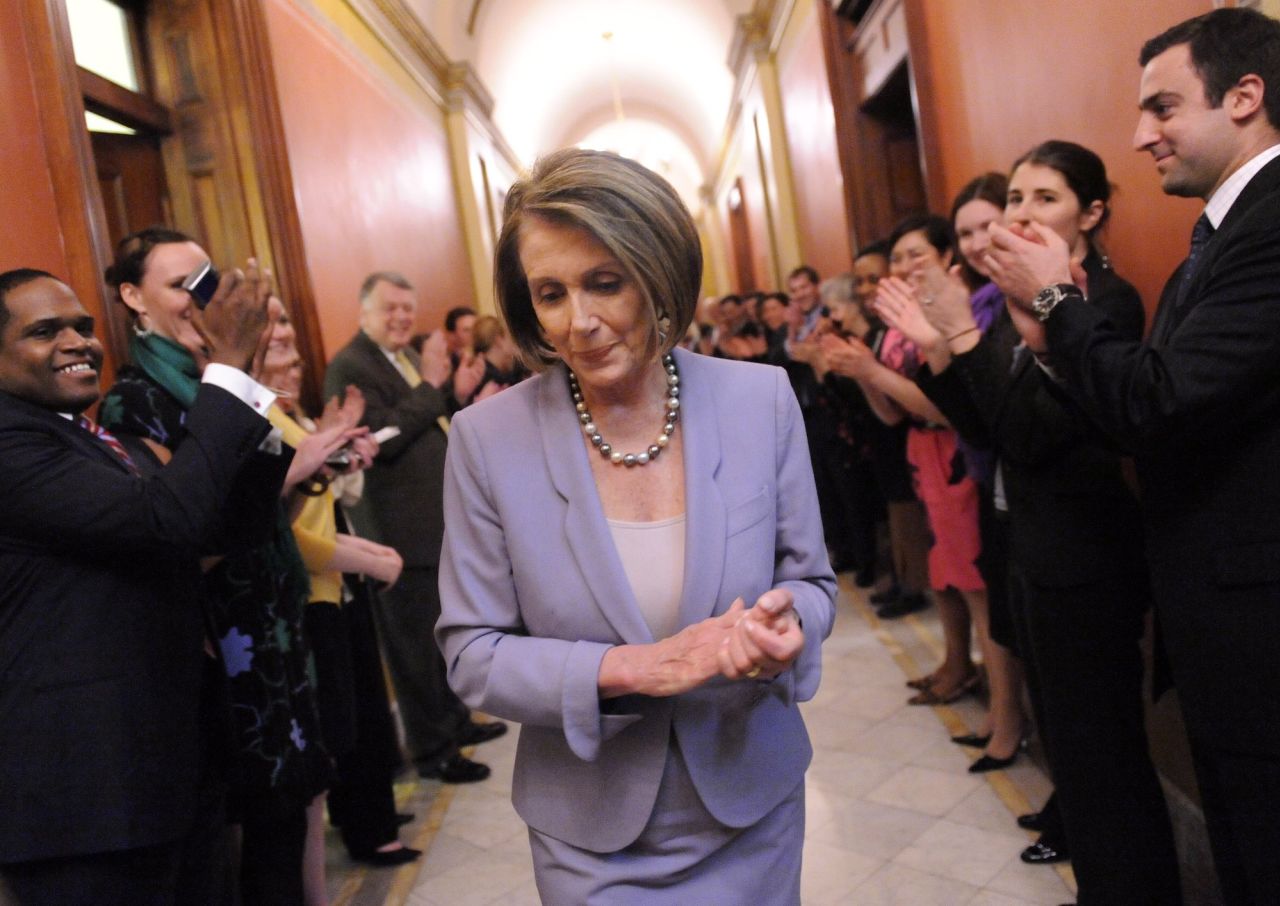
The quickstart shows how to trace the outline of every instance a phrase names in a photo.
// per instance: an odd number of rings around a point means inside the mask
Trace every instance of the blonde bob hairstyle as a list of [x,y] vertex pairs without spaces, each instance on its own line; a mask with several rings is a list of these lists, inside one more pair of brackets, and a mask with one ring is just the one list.
[[472,350],[477,355],[482,355],[495,345],[501,337],[505,336],[507,332],[500,319],[492,315],[481,315],[475,321],[472,331]]
[[504,207],[504,224],[495,249],[495,284],[499,307],[522,358],[529,368],[542,371],[559,359],[542,334],[519,255],[520,230],[530,216],[585,230],[606,247],[640,289],[650,329],[648,353],[655,358],[670,351],[684,335],[694,315],[702,278],[702,248],[691,215],[669,182],[639,164],[613,153],[572,148],[556,151],[539,159],[530,174],[510,187]]

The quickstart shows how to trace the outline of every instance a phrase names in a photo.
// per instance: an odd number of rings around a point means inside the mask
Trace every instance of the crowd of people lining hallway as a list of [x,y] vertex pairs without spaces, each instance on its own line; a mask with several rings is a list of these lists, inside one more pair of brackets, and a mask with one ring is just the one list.
[[[1153,603],[1158,633],[1156,689],[1178,688],[1224,902],[1271,903],[1280,887],[1280,698],[1274,642],[1280,622],[1280,487],[1273,478],[1280,432],[1280,24],[1250,10],[1225,9],[1182,23],[1143,46],[1137,149],[1153,155],[1166,193],[1204,199],[1188,257],[1166,284],[1153,323],[1104,242],[1113,189],[1100,156],[1078,143],[1047,139],[1001,169],[974,175],[944,215],[914,215],[858,250],[849,272],[827,278],[801,265],[779,290],[705,299],[681,345],[692,353],[782,367],[800,409],[830,565],[869,590],[879,619],[894,620],[936,606],[947,644],[936,670],[908,682],[911,704],[943,705],[986,688],[987,723],[953,742],[982,750],[971,773],[1008,768],[1038,733],[1056,791],[1040,811],[1016,819],[1041,837],[1021,854],[1031,864],[1073,860],[1081,904],[1181,904],[1174,836],[1143,726],[1141,636]],[[129,363],[99,401],[102,349],[86,311],[59,276],[24,268],[0,274],[0,435],[7,511],[0,532],[0,903],[323,903],[325,811],[354,859],[389,867],[419,857],[399,841],[392,781],[407,759],[422,777],[453,783],[483,782],[490,770],[461,751],[505,733],[503,721],[477,722],[455,691],[436,639],[450,418],[528,378],[525,327],[455,307],[440,331],[414,337],[418,291],[397,272],[373,272],[357,293],[361,329],[327,369],[323,412],[300,411],[303,364],[285,308],[256,264],[228,273],[200,308],[182,281],[209,258],[191,237],[157,227],[126,237],[105,277],[130,315]],[[384,662],[394,691],[404,748],[383,680]],[[724,676],[757,678],[741,664]]]

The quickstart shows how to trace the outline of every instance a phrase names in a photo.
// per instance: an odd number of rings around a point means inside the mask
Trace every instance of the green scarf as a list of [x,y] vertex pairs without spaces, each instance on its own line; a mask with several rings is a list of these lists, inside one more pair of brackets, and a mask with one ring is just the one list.
[[200,376],[195,360],[186,349],[174,341],[151,332],[145,336],[133,335],[129,341],[130,355],[132,362],[180,402],[184,410],[189,410],[194,403],[199,388]]

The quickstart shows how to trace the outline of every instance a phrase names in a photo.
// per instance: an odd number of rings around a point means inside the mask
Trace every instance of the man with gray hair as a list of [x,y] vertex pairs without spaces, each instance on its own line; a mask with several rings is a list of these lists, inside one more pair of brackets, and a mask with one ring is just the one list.
[[325,396],[338,395],[348,384],[358,386],[366,400],[365,423],[375,432],[394,427],[400,433],[382,442],[380,455],[366,474],[364,497],[351,514],[358,532],[399,551],[405,563],[400,580],[375,600],[375,615],[411,758],[422,776],[456,784],[484,780],[490,768],[461,756],[459,749],[501,736],[507,727],[499,722],[477,724],[447,684],[445,666],[432,634],[441,610],[436,576],[443,529],[442,490],[449,415],[474,392],[482,371],[463,365],[454,374],[443,335],[438,330],[427,338],[420,357],[411,347],[418,301],[412,285],[399,273],[386,271],[370,274],[360,288],[360,331],[331,361],[325,379]]

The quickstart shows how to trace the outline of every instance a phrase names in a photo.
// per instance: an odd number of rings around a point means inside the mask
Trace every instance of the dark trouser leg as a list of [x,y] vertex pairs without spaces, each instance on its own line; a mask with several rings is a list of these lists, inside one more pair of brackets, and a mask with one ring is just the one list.
[[1143,629],[1142,586],[1119,581],[1059,590],[1027,584],[1026,619],[1039,675],[1053,776],[1083,906],[1166,906],[1181,903],[1178,865],[1165,801],[1149,755],[1142,710],[1142,663],[1138,646]]
[[121,851],[48,859],[0,866],[0,898],[5,892],[19,906],[171,906],[184,900],[175,894],[179,847],[176,843]]
[[441,614],[436,570],[406,568],[396,585],[378,598],[375,607],[379,631],[406,736],[410,758],[416,762],[432,762],[454,755],[458,732],[470,719],[469,711],[448,685],[444,661],[433,635],[434,627]]
[[1276,903],[1280,893],[1280,817],[1280,761],[1273,757],[1225,751],[1197,738],[1194,718],[1188,717],[1188,724],[1195,769],[1211,846],[1226,906],[1262,906]]
[[851,466],[844,473],[845,497],[849,537],[848,544],[849,555],[860,567],[874,572],[877,558],[876,529],[877,523],[884,518],[885,506],[876,483],[873,471],[868,463],[859,459],[854,459]]
[[247,802],[243,818],[240,875],[241,906],[301,906],[304,900],[302,866],[307,826],[305,803],[284,813],[274,812],[254,800]]
[[352,577],[348,580],[356,596],[342,607],[350,647],[353,689],[356,703],[356,731],[355,748],[337,758],[338,779],[331,787],[328,800],[329,814],[340,827],[344,843],[350,851],[368,851],[399,838],[392,781],[400,757],[390,710],[369,600],[359,579]]
[[[1033,716],[1052,776],[1055,759],[1050,731],[1045,718],[1041,676],[1035,650],[1032,644],[1027,614],[1029,587],[1015,564],[1010,562],[1005,581],[1006,600],[1018,651],[1023,660],[1024,670]],[[1065,832],[1055,790],[1041,808],[1042,822],[1041,839],[1056,849],[1066,850]]]
[[202,789],[199,794],[197,811],[191,830],[179,844],[179,862],[175,889],[178,893],[177,902],[183,906],[227,906],[234,902],[234,886],[230,861],[230,837],[225,804],[225,793],[221,787]]
[[850,528],[844,476],[841,467],[842,448],[833,422],[833,414],[823,406],[816,405],[803,412],[807,440],[823,526],[825,541],[837,560],[849,559]]
[[1225,901],[1231,906],[1277,903],[1280,895],[1280,700],[1280,661],[1274,648],[1280,635],[1280,583],[1274,582],[1269,548],[1224,547],[1221,552],[1241,555],[1216,569],[1216,560],[1187,554],[1151,566],[1157,594],[1157,616],[1189,738],[1211,847]]

